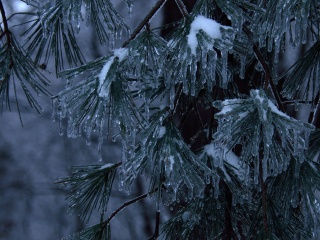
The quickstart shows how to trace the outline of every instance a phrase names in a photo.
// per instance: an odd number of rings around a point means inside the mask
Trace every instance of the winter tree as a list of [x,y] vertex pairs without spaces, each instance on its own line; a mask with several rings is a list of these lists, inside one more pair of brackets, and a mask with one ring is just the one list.
[[[100,217],[98,222],[69,237],[73,239],[110,239],[113,220],[121,210],[144,198],[151,198],[156,207],[153,239],[318,239],[320,209],[319,202],[320,176],[320,103],[319,99],[320,67],[320,2],[316,0],[251,1],[247,0],[199,0],[195,1],[161,0],[156,2],[136,28],[132,29],[109,0],[71,0],[65,1],[25,0],[34,10],[26,14],[30,20],[24,23],[28,25],[21,41],[11,32],[10,19],[15,16],[7,16],[3,1],[0,0],[2,22],[0,30],[0,91],[2,111],[14,104],[20,117],[18,88],[22,89],[31,107],[41,114],[42,110],[36,95],[46,95],[52,98],[52,118],[60,127],[60,134],[67,134],[69,138],[85,137],[89,146],[94,137],[98,137],[99,158],[95,165],[69,167],[69,176],[59,179],[58,183],[71,191],[68,200],[71,212],[78,213],[86,223],[94,215]],[[107,54],[87,63],[77,43],[77,33],[92,25]],[[108,200],[112,197],[111,189],[118,187],[128,194],[141,174],[149,185],[146,194],[135,196],[107,215]],[[159,28],[152,28],[152,19],[167,4],[176,5],[182,17]],[[117,162],[105,158],[101,151],[108,140],[122,142],[122,155]],[[65,89],[51,94],[49,87],[55,76],[66,81]],[[161,208],[172,208],[172,216],[166,222],[161,222]],[[302,46],[306,49],[291,65],[294,49]],[[129,16],[134,9],[134,0],[124,0]],[[45,74],[50,58],[54,61],[54,75]],[[112,186],[115,178],[119,179],[120,186]],[[10,94],[16,99],[13,103],[9,100]]]

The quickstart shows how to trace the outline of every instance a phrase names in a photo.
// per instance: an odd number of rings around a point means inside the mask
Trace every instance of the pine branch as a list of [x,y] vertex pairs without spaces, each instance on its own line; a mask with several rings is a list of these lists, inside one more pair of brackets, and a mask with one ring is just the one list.
[[166,1],[167,0],[159,0],[145,17],[140,23],[136,29],[134,30],[129,39],[122,44],[122,48],[126,47],[129,43],[132,40],[138,35],[143,28],[143,27],[147,25],[154,15],[156,14]]
[[264,91],[265,90],[267,90],[269,86],[269,84],[275,97],[279,108],[282,112],[285,112],[281,99],[276,88],[272,79],[271,73],[270,69],[268,65],[264,59],[259,49],[255,43],[254,42],[251,36],[252,34],[249,29],[245,26],[243,26],[243,30],[251,42],[253,46],[253,50],[264,71],[265,73]]

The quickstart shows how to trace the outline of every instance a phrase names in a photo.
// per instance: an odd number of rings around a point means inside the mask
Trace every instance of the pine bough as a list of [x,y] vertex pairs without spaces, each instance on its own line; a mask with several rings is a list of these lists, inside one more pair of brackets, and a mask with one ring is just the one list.
[[[9,29],[2,4],[1,13],[5,23],[1,29],[0,58],[1,63],[0,96],[4,99],[9,96],[8,83],[18,79],[32,107],[42,111],[26,84],[38,93],[46,93],[47,80],[31,64],[46,63],[53,55],[58,76],[69,81],[67,87],[53,98],[53,120],[58,119],[61,128],[59,133],[64,134],[62,119],[68,118],[67,135],[71,137],[85,136],[89,145],[94,134],[99,136],[99,159],[106,162],[101,153],[104,138],[120,139],[123,146],[123,156],[121,162],[70,168],[70,177],[61,178],[58,182],[72,191],[68,199],[71,212],[79,212],[86,222],[96,210],[100,213],[100,223],[69,237],[73,239],[111,239],[110,222],[121,209],[145,197],[153,198],[160,215],[160,204],[180,206],[178,212],[167,222],[157,226],[153,239],[317,239],[318,235],[320,210],[317,196],[320,186],[320,175],[319,152],[320,146],[319,113],[320,41],[319,29],[320,23],[319,2],[315,0],[269,1],[229,0],[198,0],[189,13],[181,0],[175,0],[184,16],[170,36],[161,37],[156,30],[150,29],[150,21],[166,1],[159,0],[120,48],[114,48],[115,42],[124,32],[129,35],[130,29],[110,1],[95,0],[43,1],[29,0],[25,1],[38,10],[32,15],[34,21],[23,35],[26,39],[26,45],[20,47]],[[113,182],[118,170],[121,190],[129,192],[139,174],[145,175],[149,185],[147,193],[126,203],[109,217],[105,216]],[[80,31],[83,23],[82,14],[87,25],[92,24],[101,44],[109,45],[110,53],[87,64],[77,44],[75,34]],[[278,68],[282,54],[290,44],[295,47],[307,43],[312,46],[290,69],[279,76]],[[292,117],[286,112],[285,103],[310,105],[309,122],[303,122]],[[184,126],[193,113],[198,123],[191,139],[183,137]],[[131,14],[133,1],[125,0]]]

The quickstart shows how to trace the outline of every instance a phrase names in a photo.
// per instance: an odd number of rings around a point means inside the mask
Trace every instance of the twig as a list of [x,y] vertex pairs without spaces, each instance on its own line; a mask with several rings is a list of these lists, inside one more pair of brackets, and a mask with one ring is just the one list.
[[285,112],[281,99],[276,88],[272,79],[271,72],[268,65],[264,59],[259,49],[252,39],[250,30],[245,26],[243,26],[243,30],[247,36],[250,41],[252,42],[253,46],[253,50],[265,73],[264,89],[267,90],[269,86],[269,84],[274,95],[278,105],[279,109],[283,112]]
[[[35,15],[33,13],[27,12],[17,12],[19,13],[14,13],[9,16],[6,20],[7,21],[8,21],[13,17],[16,15]],[[1,25],[3,22],[0,22]]]
[[127,41],[125,41],[122,45],[122,47],[126,47],[129,43],[132,40],[136,37],[146,24],[148,24],[151,19],[158,11],[166,1],[167,0],[159,0],[145,17],[140,23],[138,26],[133,32]]
[[156,189],[145,194],[139,196],[129,201],[122,204],[119,208],[115,210],[105,222],[105,224],[107,224],[121,211],[126,207],[136,202],[145,198],[151,194],[157,191],[158,189],[157,187]]
[[181,0],[175,0],[176,3],[181,13],[184,18],[188,16],[188,14],[189,14],[185,5],[183,1]]

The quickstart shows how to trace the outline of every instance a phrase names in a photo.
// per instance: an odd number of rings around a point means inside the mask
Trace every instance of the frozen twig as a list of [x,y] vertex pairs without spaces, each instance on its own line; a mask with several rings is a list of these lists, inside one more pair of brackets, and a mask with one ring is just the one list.
[[155,190],[149,192],[145,194],[139,196],[129,201],[122,204],[119,208],[115,210],[105,222],[105,224],[107,224],[121,211],[128,206],[149,196],[151,194],[158,190],[159,189],[155,189]]
[[143,27],[147,25],[151,19],[158,11],[163,5],[166,1],[167,0],[159,0],[145,17],[140,23],[137,27],[133,32],[127,41],[126,41],[122,44],[122,48],[126,47],[129,43],[132,40],[138,35],[143,28]]

